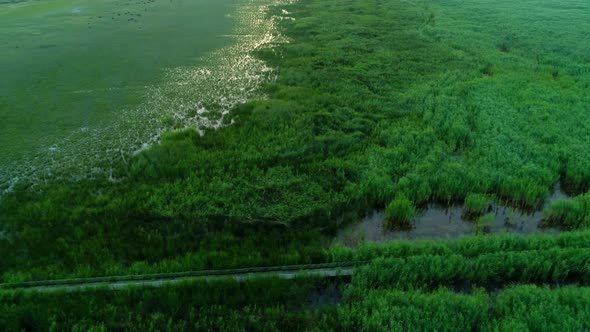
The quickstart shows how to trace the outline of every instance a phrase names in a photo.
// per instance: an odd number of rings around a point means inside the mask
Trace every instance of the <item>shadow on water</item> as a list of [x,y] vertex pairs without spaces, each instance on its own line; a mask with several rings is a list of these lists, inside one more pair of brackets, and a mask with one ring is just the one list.
[[[375,210],[363,219],[360,223],[352,225],[340,231],[336,237],[335,242],[350,246],[354,246],[364,241],[375,242],[385,242],[393,240],[412,239],[448,239],[477,234],[478,228],[475,222],[467,220],[464,216],[464,209],[462,205],[444,206],[437,204],[430,204],[416,217],[413,229],[400,231],[389,231],[384,228],[384,210]],[[497,203],[492,204],[490,212],[490,221],[484,229],[484,233],[545,234],[557,234],[560,230],[552,228],[539,227],[543,216],[542,210],[555,201],[570,198],[558,185],[554,189],[552,194],[540,210],[529,212],[525,212]]]
[[322,308],[341,304],[344,300],[344,296],[343,292],[345,287],[351,282],[350,278],[340,278],[336,280],[331,280],[330,282],[320,285],[308,294],[307,305],[308,308],[314,310],[322,309]]

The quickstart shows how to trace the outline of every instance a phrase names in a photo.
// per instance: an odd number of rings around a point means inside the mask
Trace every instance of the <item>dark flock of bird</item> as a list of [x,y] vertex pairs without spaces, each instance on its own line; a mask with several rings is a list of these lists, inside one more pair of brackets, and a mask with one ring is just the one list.
[[[134,1],[118,2],[114,5],[124,7],[127,9],[120,11],[114,11],[109,15],[100,15],[96,17],[98,20],[109,19],[109,17],[111,21],[121,20],[125,20],[131,22],[139,23],[139,18],[142,17],[142,12],[148,12],[149,10],[148,5],[156,2],[158,0],[145,0],[141,1]],[[144,4],[143,10],[129,10],[128,8],[132,6],[139,6]],[[92,23],[88,21],[88,29],[92,29]],[[137,29],[143,29],[140,25]]]

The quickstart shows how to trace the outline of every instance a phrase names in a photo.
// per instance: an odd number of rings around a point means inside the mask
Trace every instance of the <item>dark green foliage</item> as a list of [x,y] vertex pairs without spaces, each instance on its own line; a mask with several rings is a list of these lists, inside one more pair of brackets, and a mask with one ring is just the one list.
[[483,75],[489,76],[493,76],[494,74],[494,66],[492,64],[488,63],[483,67],[481,71]]
[[[109,275],[119,275],[229,268],[322,262],[326,260],[322,242],[323,237],[316,232],[290,229],[280,225],[245,225],[237,224],[232,227],[210,225],[206,227],[198,223],[187,224],[169,220],[165,227],[157,226],[155,221],[149,222],[138,222],[124,226],[114,222],[85,225],[85,232],[79,231],[73,238],[59,234],[77,226],[73,223],[56,225],[52,232],[44,235],[33,233],[28,236],[38,236],[37,241],[26,246],[44,254],[29,258],[26,262],[18,261],[17,254],[1,258],[6,267],[2,269],[2,278],[6,281],[38,280]],[[20,271],[11,271],[8,267],[17,265],[23,267]],[[10,248],[25,248],[23,243],[15,243]],[[55,243],[42,240],[54,237],[58,240]],[[84,256],[84,264],[80,264],[75,261]],[[77,242],[76,246],[68,245],[68,240]],[[108,235],[98,238],[95,233]]]
[[311,307],[314,296],[335,286],[312,280],[285,281],[269,279],[260,279],[241,284],[230,281],[185,284],[155,289],[131,289],[114,292],[102,290],[74,293],[35,294],[31,293],[0,294],[0,329],[7,332],[27,330],[59,331],[63,330],[104,331],[120,330],[131,331],[488,331],[587,331],[590,327],[590,289],[583,287],[544,288],[528,285],[515,286],[487,294],[480,289],[472,293],[456,293],[443,288],[432,292],[390,289],[371,290],[349,287],[341,304],[328,303],[320,307]]
[[385,226],[390,229],[407,229],[413,227],[413,220],[416,213],[416,209],[412,202],[408,198],[404,196],[398,196],[387,205],[385,209]]
[[129,331],[296,331],[309,329],[322,322],[322,312],[308,310],[308,304],[313,293],[326,287],[321,281],[310,279],[291,280],[269,279],[259,279],[242,283],[234,281],[197,282],[157,288],[141,288],[116,291],[102,289],[83,292],[38,294],[34,293],[0,293],[0,330],[8,332],[25,330],[46,331],[87,331],[93,329],[100,331],[124,330]]

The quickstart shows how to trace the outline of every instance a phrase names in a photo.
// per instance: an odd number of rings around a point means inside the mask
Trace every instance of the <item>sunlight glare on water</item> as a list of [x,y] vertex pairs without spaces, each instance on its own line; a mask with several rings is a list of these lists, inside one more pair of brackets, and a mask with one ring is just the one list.
[[[147,86],[120,86],[101,88],[105,90],[136,90],[144,94],[141,102],[135,106],[118,110],[117,119],[103,125],[92,127],[84,126],[74,130],[63,139],[38,146],[33,155],[27,156],[26,161],[18,160],[0,170],[0,193],[9,192],[19,181],[35,184],[49,179],[78,180],[89,178],[105,177],[114,182],[122,176],[114,173],[112,165],[122,162],[127,162],[133,154],[158,142],[162,132],[177,129],[194,128],[202,134],[209,128],[218,129],[224,125],[224,119],[233,107],[256,95],[261,83],[273,78],[273,69],[252,55],[255,50],[285,41],[280,35],[276,26],[277,21],[286,17],[270,17],[268,10],[270,6],[294,2],[283,0],[239,0],[234,13],[228,14],[236,22],[232,33],[224,36],[232,40],[229,44],[212,52],[200,59],[198,66],[181,66],[165,69],[161,83]],[[96,89],[79,89],[70,93],[81,95],[97,93]],[[71,13],[83,13],[83,8],[75,7]]]

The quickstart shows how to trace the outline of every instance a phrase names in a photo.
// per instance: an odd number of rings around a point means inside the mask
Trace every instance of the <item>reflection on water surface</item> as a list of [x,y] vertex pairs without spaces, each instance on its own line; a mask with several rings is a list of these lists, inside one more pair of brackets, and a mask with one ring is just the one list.
[[[363,241],[378,242],[407,239],[447,239],[476,234],[478,227],[474,222],[465,219],[463,206],[443,206],[436,204],[430,204],[416,217],[414,229],[399,231],[389,231],[384,229],[384,210],[375,210],[367,216],[359,223],[348,227],[339,232],[335,241],[346,245],[353,246]],[[569,198],[558,185],[554,189],[552,194],[540,210],[529,212],[525,212],[497,203],[493,204],[489,212],[490,222],[483,231],[490,234],[503,233],[528,234],[558,234],[558,229],[539,227],[542,220],[542,210],[555,201]]]

